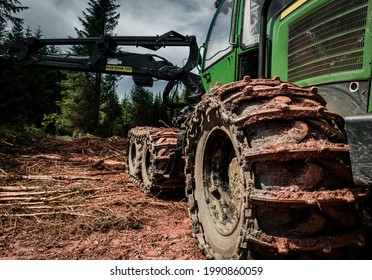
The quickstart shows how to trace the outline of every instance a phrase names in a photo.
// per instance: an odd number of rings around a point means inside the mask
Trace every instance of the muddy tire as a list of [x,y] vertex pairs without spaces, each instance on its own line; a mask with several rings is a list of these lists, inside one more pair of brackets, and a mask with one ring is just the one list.
[[291,84],[283,83],[278,79],[268,80],[251,80],[247,77],[243,80],[225,86],[219,85],[210,90],[196,107],[189,124],[186,151],[186,193],[189,203],[189,212],[193,227],[193,234],[207,257],[216,259],[275,258],[328,258],[332,259],[349,258],[350,247],[363,245],[364,234],[361,228],[361,215],[358,203],[364,200],[367,194],[366,189],[354,189],[351,177],[348,150],[343,131],[343,121],[341,117],[325,109],[325,101],[317,94],[316,89],[304,90]]
[[140,144],[135,138],[134,138],[132,133],[129,133],[128,138],[128,154],[127,158],[128,164],[128,171],[129,175],[134,177],[138,177],[140,173],[141,153],[142,148]]
[[[240,143],[236,138],[236,134],[233,127],[229,121],[225,120],[219,115],[218,110],[212,108],[206,115],[207,119],[201,123],[201,128],[199,134],[197,147],[195,153],[195,171],[194,175],[196,187],[192,198],[197,202],[198,212],[197,220],[201,221],[196,226],[202,226],[203,231],[194,229],[195,232],[201,246],[204,246],[209,257],[220,259],[235,259],[243,257],[244,252],[238,249],[244,245],[243,239],[244,235],[243,227],[245,219],[244,216],[244,209],[247,208],[246,202],[243,198],[246,194],[243,172],[239,163],[242,159]],[[203,236],[198,236],[203,232]]]
[[142,170],[141,166],[142,162],[143,148],[145,142],[148,134],[152,132],[155,129],[152,127],[135,127],[128,132],[128,145],[127,152],[128,150],[127,159],[128,173],[130,178],[136,183],[141,184],[142,180]]
[[185,183],[183,171],[184,167],[184,161],[183,159],[177,164],[181,164],[180,172],[170,174],[172,170],[171,166],[173,163],[172,157],[175,151],[178,147],[177,142],[179,132],[177,129],[167,128],[152,128],[147,134],[143,142],[141,154],[141,179],[142,177],[141,187],[145,193],[160,197],[175,198],[184,197],[184,193]]

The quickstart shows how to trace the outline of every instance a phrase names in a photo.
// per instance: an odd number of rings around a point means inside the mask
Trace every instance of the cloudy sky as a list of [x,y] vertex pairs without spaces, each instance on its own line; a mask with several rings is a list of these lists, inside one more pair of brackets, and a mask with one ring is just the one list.
[[[205,37],[211,20],[215,11],[214,4],[214,0],[116,0],[116,4],[120,5],[119,11],[120,17],[118,25],[114,32],[118,36],[144,35],[145,36],[160,35],[172,30],[185,35],[196,35],[199,46],[205,41]],[[74,28],[82,29],[78,17],[83,17],[82,12],[86,11],[88,0],[20,0],[21,4],[30,8],[19,15],[24,21],[25,26],[30,26],[31,30],[36,30],[40,27],[45,38],[64,38],[69,36],[75,37],[76,33]],[[181,66],[188,53],[186,49],[170,47],[161,50],[158,54],[163,56],[176,65]],[[120,83],[118,91],[119,96],[123,96],[125,91],[129,91],[133,83],[130,77],[124,77]],[[158,82],[152,90],[158,91],[166,84]],[[130,51],[146,53],[149,51],[144,49],[131,50]]]

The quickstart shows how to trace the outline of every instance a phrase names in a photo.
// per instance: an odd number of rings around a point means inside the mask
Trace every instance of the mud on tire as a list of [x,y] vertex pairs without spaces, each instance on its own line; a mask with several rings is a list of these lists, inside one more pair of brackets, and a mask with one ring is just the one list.
[[[145,193],[168,198],[184,196],[184,176],[183,172],[176,172],[175,174],[170,174],[172,161],[171,157],[177,148],[177,141],[179,132],[177,129],[167,128],[154,128],[148,132],[145,140],[143,144],[141,162],[142,187]],[[181,170],[183,171],[183,164]]]
[[140,183],[142,179],[141,176],[141,168],[142,156],[143,144],[145,141],[148,133],[154,129],[151,127],[135,127],[128,132],[128,150],[127,148],[128,153],[127,157],[128,165],[127,163],[128,169],[128,173],[131,179],[136,183]]
[[186,193],[189,203],[189,212],[193,226],[193,233],[202,249],[209,258],[222,259],[267,258],[325,258],[336,259],[349,257],[350,247],[363,245],[364,237],[361,227],[361,217],[358,203],[364,200],[367,194],[366,190],[353,188],[350,171],[348,149],[343,131],[343,119],[337,115],[326,110],[324,100],[317,94],[316,89],[306,90],[281,81],[277,78],[270,80],[252,80],[248,76],[241,81],[223,86],[218,84],[208,92],[196,107],[189,124],[186,151]]
[[135,127],[128,132],[128,173],[133,182],[139,184],[144,193],[169,199],[178,198],[184,198],[185,179],[183,171],[184,167],[184,158],[179,160],[177,168],[174,166],[175,162],[172,158],[173,155],[178,148],[178,140],[179,130],[171,128],[139,127]]

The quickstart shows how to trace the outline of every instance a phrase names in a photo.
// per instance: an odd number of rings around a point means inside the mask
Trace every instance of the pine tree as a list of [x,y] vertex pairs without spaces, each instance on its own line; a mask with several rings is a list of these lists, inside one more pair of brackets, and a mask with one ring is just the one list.
[[154,95],[152,92],[142,87],[133,86],[128,96],[125,96],[121,103],[122,109],[123,132],[126,133],[132,128],[136,126],[151,126],[158,127],[162,124],[160,124],[159,119],[169,124],[170,120],[169,111],[165,107],[160,93]]
[[[116,12],[119,5],[115,5],[115,0],[90,0],[88,3],[88,7],[85,13],[83,10],[83,17],[78,18],[84,29],[75,28],[78,37],[100,37],[107,34],[111,34],[117,25],[120,14]],[[98,73],[94,75],[87,75],[90,88],[92,83],[94,86],[93,94],[95,95],[91,97],[93,107],[95,112],[94,117],[95,129],[94,134],[98,135],[100,126],[100,110],[101,92],[102,74]],[[77,55],[89,55],[91,51],[88,47],[76,46],[73,49]]]
[[117,84],[119,78],[114,75],[105,75],[103,78],[102,88],[101,103],[100,120],[100,124],[102,128],[100,134],[103,136],[110,136],[120,134],[122,131],[122,108],[120,104],[118,95],[116,94]]
[[155,95],[155,96],[152,108],[152,113],[151,113],[153,120],[155,120],[154,126],[155,124],[155,126],[159,125],[159,120],[161,120],[169,124],[169,120],[168,111],[164,105],[163,102],[161,93],[159,93]]
[[117,13],[117,9],[121,6],[115,4],[115,0],[90,0],[88,3],[87,13],[83,11],[83,18],[78,18],[83,27],[82,31],[76,28],[75,29],[79,37],[98,37],[102,36],[106,34],[111,34],[117,25],[120,14]]
[[22,6],[20,2],[17,0],[0,0],[0,26],[6,26],[8,22],[15,24],[22,25],[23,23],[23,19],[17,17],[16,14],[20,13],[20,12],[25,10],[29,8],[28,7]]
[[57,104],[61,109],[61,113],[56,122],[56,128],[58,133],[71,135],[75,133],[85,132],[86,133],[93,133],[95,128],[94,120],[93,118],[94,112],[90,103],[90,101],[92,86],[86,78],[86,74],[81,72],[66,72],[67,78],[61,82],[62,92],[62,100],[57,102]]
[[133,87],[130,93],[131,95],[131,100],[134,107],[134,122],[136,125],[143,126],[148,125],[152,126],[155,125],[154,118],[151,116],[153,104],[153,93],[148,90],[142,87],[134,86]]
[[[1,128],[18,129],[24,126],[30,126],[41,127],[43,120],[45,114],[50,114],[56,111],[57,108],[55,103],[60,97],[60,90],[59,83],[62,77],[60,70],[40,69],[33,69],[33,72],[26,68],[13,66],[2,69],[0,77],[0,122]],[[25,36],[42,37],[41,29],[33,33],[30,28],[24,29],[22,23],[16,22],[4,40],[8,43],[12,43],[19,40]]]
[[130,99],[126,94],[121,104],[122,111],[122,115],[123,133],[126,134],[127,134],[129,130],[135,126],[134,119],[134,107]]
[[25,32],[23,25],[23,24],[24,23],[16,21],[12,27],[11,32],[8,33],[5,38],[5,43],[11,43],[19,41],[26,36],[26,32],[31,32],[27,29]]

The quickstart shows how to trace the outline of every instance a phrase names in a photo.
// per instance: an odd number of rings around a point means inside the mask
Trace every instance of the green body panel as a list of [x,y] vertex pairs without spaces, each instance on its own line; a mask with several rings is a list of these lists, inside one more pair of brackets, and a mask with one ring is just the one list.
[[[372,77],[372,1],[369,1],[368,8],[368,12],[367,23],[365,41],[365,55],[364,64],[369,74],[368,78],[371,79]],[[371,82],[369,96],[368,108],[368,112],[372,112],[372,80]]]
[[[288,25],[303,17],[310,12],[320,7],[330,0],[320,0],[318,1],[309,1],[301,6],[282,20],[278,19],[275,23],[271,36],[272,40],[272,51],[271,55],[272,71],[271,76],[279,75],[285,80],[287,80],[288,68]],[[323,76],[314,77],[310,79],[290,81],[302,86],[306,86],[341,81],[350,80],[367,79],[371,77],[372,46],[372,39],[371,35],[372,27],[372,12],[371,14],[372,4],[372,1],[369,2],[369,14],[371,15],[367,20],[367,24],[365,42],[365,50],[369,50],[364,53],[363,70],[352,71]]]
[[234,25],[231,21],[231,27],[230,33],[233,32],[236,34],[235,38],[230,38],[235,40],[236,44],[231,44],[232,47],[230,51],[216,62],[210,66],[206,67],[204,66],[206,62],[206,51],[208,47],[208,41],[211,35],[212,29],[217,16],[220,10],[223,5],[224,1],[222,1],[217,9],[207,34],[206,43],[204,43],[204,54],[202,58],[202,67],[199,72],[202,79],[205,90],[207,91],[217,83],[225,84],[236,80],[237,58],[237,38],[240,36],[236,33],[242,28],[239,24],[240,20],[239,21],[240,16],[241,6],[244,1],[234,0],[234,12],[236,17],[233,19],[238,26],[235,26],[235,30],[232,30]]
[[[328,0],[303,0],[301,1],[293,1],[286,7],[273,16],[267,26],[268,41],[269,43],[267,67],[267,77],[279,76],[284,81],[288,81],[303,87],[327,85],[341,83],[346,83],[354,81],[370,81],[372,74],[372,0],[368,0],[368,8],[363,50],[363,58],[362,67],[355,69],[343,70],[321,75],[313,75],[307,78],[289,79],[288,68],[289,27],[303,18],[319,8],[322,12],[322,6],[332,1]],[[242,78],[241,63],[241,58],[256,55],[257,53],[258,44],[254,44],[244,48],[241,42],[244,27],[243,24],[243,18],[244,2],[250,0],[233,0],[238,1],[235,7],[237,9],[235,18],[233,20],[235,23],[234,28],[235,36],[233,40],[231,51],[222,57],[212,65],[207,67],[202,66],[200,72],[206,91],[217,82],[224,84],[238,80]],[[253,66],[243,75],[249,75],[255,78],[256,71],[252,71],[256,64],[250,64]],[[372,92],[369,93],[368,111],[372,113]],[[282,12],[287,12],[293,3],[298,5],[283,17],[281,18]],[[212,28],[210,28],[207,37],[208,41]],[[215,17],[212,22],[211,27],[214,23]],[[224,1],[222,1],[220,7],[223,5]],[[318,19],[314,17],[314,22]],[[208,48],[207,43],[204,47]],[[216,16],[219,10],[217,8]],[[202,65],[204,65],[204,57]]]
[[236,58],[236,51],[234,50],[223,58],[217,63],[211,66],[201,74],[204,86],[207,91],[212,87],[218,82],[224,84],[229,83],[235,80]]
[[[288,79],[288,51],[289,25],[297,21],[316,9],[320,8],[330,0],[314,0],[312,1],[308,1],[299,7],[281,20],[278,17],[273,25],[272,30],[268,31],[271,42],[271,55],[270,59],[271,63],[271,71],[270,76],[280,76],[282,80],[287,80],[303,87],[349,81],[367,80],[371,79],[372,69],[371,65],[372,61],[372,1],[369,1],[368,6],[368,14],[365,32],[364,46],[363,65],[362,69],[352,70],[312,77],[307,79],[293,80]],[[372,111],[372,94],[370,94],[369,106],[368,111]]]

